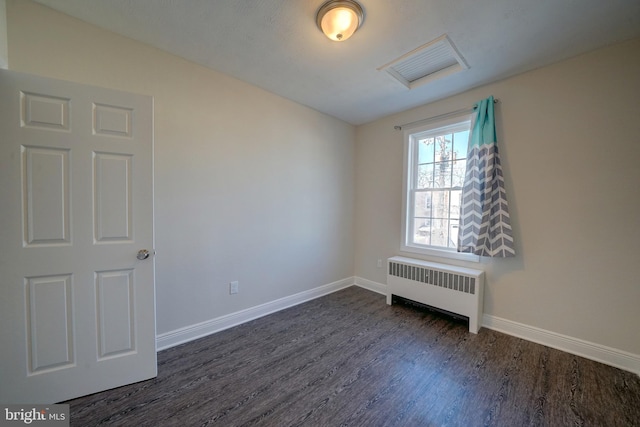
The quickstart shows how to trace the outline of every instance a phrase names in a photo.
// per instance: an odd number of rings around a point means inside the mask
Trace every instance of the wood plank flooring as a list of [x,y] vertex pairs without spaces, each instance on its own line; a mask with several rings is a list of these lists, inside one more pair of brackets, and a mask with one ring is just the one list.
[[341,291],[190,343],[159,352],[158,378],[70,401],[71,426],[419,426],[640,426],[640,376],[543,346],[486,329],[475,335],[469,333],[466,324],[433,312],[404,305],[387,306],[382,296],[354,286]]

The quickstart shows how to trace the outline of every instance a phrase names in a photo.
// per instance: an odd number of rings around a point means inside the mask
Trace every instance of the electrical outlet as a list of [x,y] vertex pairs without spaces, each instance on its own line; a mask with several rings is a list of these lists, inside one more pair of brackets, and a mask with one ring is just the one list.
[[238,281],[234,281],[229,283],[229,294],[237,294],[239,291],[239,283]]
[[378,259],[377,262],[377,266],[378,268],[382,268],[383,264],[382,263],[382,259]]

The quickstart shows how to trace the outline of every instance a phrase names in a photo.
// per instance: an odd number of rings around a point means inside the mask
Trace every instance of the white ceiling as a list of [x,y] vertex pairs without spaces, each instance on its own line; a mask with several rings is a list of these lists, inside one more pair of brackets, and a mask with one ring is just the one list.
[[[35,0],[40,3],[98,26],[132,38],[232,76],[353,124],[362,124],[393,113],[430,102],[494,81],[567,58],[605,45],[640,36],[640,0],[359,0],[365,11],[364,25],[352,38],[344,42],[331,42],[316,28],[314,14],[325,0]],[[469,69],[410,90],[376,68],[446,33],[469,65]]]

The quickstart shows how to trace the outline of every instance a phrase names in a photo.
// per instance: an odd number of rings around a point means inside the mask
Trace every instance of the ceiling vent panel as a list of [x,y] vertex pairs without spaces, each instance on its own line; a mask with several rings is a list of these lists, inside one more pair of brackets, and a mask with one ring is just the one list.
[[455,47],[446,34],[440,37],[407,53],[396,59],[378,68],[379,72],[383,70],[405,86],[410,89],[417,87],[456,72],[469,68],[464,59]]

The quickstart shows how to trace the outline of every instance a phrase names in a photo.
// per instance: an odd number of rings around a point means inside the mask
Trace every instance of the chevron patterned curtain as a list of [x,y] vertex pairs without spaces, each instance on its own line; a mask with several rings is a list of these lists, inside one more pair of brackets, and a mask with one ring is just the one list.
[[504,182],[496,136],[494,114],[494,98],[492,96],[479,102],[476,106],[477,113],[470,138],[465,177],[462,193],[462,199],[460,227],[458,238],[458,252],[472,253],[480,256],[493,257],[508,257],[515,256],[515,252]]

